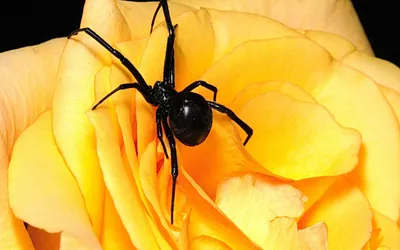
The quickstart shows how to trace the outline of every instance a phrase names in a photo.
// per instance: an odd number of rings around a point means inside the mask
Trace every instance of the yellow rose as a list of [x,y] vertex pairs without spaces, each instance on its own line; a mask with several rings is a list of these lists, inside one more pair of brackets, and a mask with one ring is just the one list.
[[[179,23],[175,45],[177,89],[181,89],[194,80],[203,79],[219,88],[217,101],[230,107],[254,128],[254,136],[245,148],[241,144],[242,135],[225,116],[216,114],[212,131],[207,140],[198,147],[190,148],[179,145],[180,172],[175,210],[176,222],[174,226],[169,225],[170,166],[155,135],[155,112],[133,89],[120,92],[94,111],[89,110],[93,104],[120,83],[135,81],[124,68],[102,47],[85,34],[69,39],[57,39],[41,45],[1,54],[0,61],[5,70],[0,73],[10,87],[4,88],[2,96],[2,161],[0,178],[1,220],[0,249],[51,249],[61,247],[67,249],[189,249],[245,249],[249,248],[304,249],[338,249],[377,249],[380,245],[398,249],[400,200],[399,88],[400,74],[398,67],[363,53],[367,46],[358,44],[359,51],[345,39],[329,33],[290,29],[265,17],[235,12],[223,12],[213,9],[193,10],[184,5],[170,3],[174,23]],[[103,0],[86,2],[81,27],[89,26],[117,48],[136,65],[149,84],[161,79],[167,33],[163,24],[157,26],[152,35],[148,37],[149,25],[156,3],[137,3]],[[30,224],[25,232],[22,220]],[[22,56],[27,65],[20,66]],[[205,97],[210,98],[209,93],[200,91]],[[157,24],[164,19],[159,14]]]

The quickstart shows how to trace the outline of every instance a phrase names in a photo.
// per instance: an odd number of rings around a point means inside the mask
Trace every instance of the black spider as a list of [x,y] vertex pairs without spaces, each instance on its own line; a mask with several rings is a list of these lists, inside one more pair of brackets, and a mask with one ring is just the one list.
[[[174,38],[175,40],[175,29],[177,25],[173,26],[170,16],[167,1],[161,0],[154,15],[156,15],[161,5],[163,10],[169,34],[167,42],[165,59],[163,77],[163,81],[157,81],[153,87],[147,84],[143,77],[131,62],[88,27],[75,30],[68,37],[68,38],[80,32],[85,32],[99,43],[121,61],[122,64],[130,71],[137,81],[136,83],[126,83],[122,84],[108,94],[95,105],[92,109],[93,110],[105,100],[119,90],[134,88],[138,90],[149,104],[158,107],[156,111],[157,136],[163,148],[166,158],[169,158],[163,139],[163,128],[170,145],[171,159],[172,192],[171,203],[171,223],[173,225],[175,192],[178,170],[176,147],[174,136],[183,144],[189,146],[195,146],[200,144],[207,138],[212,126],[212,109],[224,113],[240,126],[248,135],[243,144],[245,145],[253,134],[253,130],[232,111],[228,108],[220,104],[216,103],[217,88],[201,80],[193,82],[180,92],[175,91]],[[201,86],[213,92],[213,101],[208,101],[202,96],[190,91]],[[153,27],[154,20],[151,25]]]

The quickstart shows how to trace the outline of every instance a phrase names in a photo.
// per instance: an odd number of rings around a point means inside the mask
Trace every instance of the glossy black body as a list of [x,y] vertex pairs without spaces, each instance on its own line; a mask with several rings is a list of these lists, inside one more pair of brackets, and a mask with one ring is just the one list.
[[212,125],[212,111],[204,97],[198,94],[190,92],[182,92],[171,98],[169,110],[169,122],[172,130],[175,136],[179,141],[188,146],[195,146],[201,144],[207,137],[210,132]]
[[[172,193],[171,202],[171,224],[173,224],[174,215],[174,205],[176,184],[178,175],[178,163],[177,158],[175,137],[186,146],[195,146],[200,144],[205,140],[211,131],[213,120],[212,109],[224,113],[240,126],[248,134],[243,144],[245,145],[253,134],[253,130],[234,113],[228,108],[220,104],[216,103],[217,91],[216,87],[204,81],[199,80],[189,84],[186,88],[179,92],[175,91],[175,70],[174,47],[175,31],[177,24],[173,27],[168,8],[167,0],[161,0],[155,12],[151,25],[151,29],[158,11],[162,7],[169,34],[167,40],[166,52],[164,65],[163,80],[155,83],[153,87],[148,85],[140,73],[133,64],[118,51],[110,45],[96,33],[88,27],[79,29],[71,33],[68,38],[80,32],[84,32],[90,36],[121,61],[122,64],[130,71],[137,81],[134,83],[123,83],[100,100],[97,104],[93,106],[93,110],[105,100],[115,93],[123,89],[134,88],[138,90],[149,104],[157,107],[156,114],[157,136],[163,148],[166,158],[169,158],[168,152],[165,145],[163,137],[163,129],[169,143],[171,156]],[[213,92],[213,101],[208,101],[202,96],[196,93],[190,92],[198,87],[203,87]]]

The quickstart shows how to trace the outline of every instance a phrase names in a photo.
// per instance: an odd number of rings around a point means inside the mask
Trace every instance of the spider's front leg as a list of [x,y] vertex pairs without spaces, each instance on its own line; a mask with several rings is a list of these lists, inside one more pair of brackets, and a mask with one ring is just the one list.
[[148,89],[137,83],[124,83],[115,88],[114,90],[109,93],[98,102],[92,109],[93,110],[95,109],[103,102],[117,92],[121,90],[133,88],[138,90],[142,95],[148,103],[152,103],[152,100],[149,93]]
[[253,133],[253,129],[237,116],[233,111],[221,104],[215,103],[216,102],[207,101],[211,108],[212,108],[222,113],[225,113],[231,119],[236,123],[246,132],[247,136],[247,137],[244,142],[243,145],[246,145]]
[[176,144],[172,130],[171,130],[167,121],[167,116],[162,116],[162,121],[165,133],[169,142],[170,147],[171,159],[171,171],[172,181],[171,202],[171,224],[173,224],[174,220],[174,208],[175,196],[176,186],[178,174],[178,166],[176,148]]
[[161,7],[161,1],[160,1],[156,9],[152,19],[150,31],[150,35],[152,33],[156,18],[157,15]]
[[77,34],[81,32],[85,32],[87,34],[100,44],[106,49],[114,56],[128,69],[138,82],[143,88],[149,88],[149,86],[146,82],[143,77],[137,69],[122,53],[115,49],[108,43],[89,27],[84,27],[86,28],[81,28],[76,30],[72,32],[68,35],[68,39],[72,36]]
[[167,39],[166,52],[164,64],[163,81],[169,85],[173,88],[175,87],[175,66],[174,51],[175,31],[177,24],[173,26],[169,11],[168,5],[166,0],[161,0],[159,5],[161,5],[164,13],[165,21],[168,31],[169,34]]

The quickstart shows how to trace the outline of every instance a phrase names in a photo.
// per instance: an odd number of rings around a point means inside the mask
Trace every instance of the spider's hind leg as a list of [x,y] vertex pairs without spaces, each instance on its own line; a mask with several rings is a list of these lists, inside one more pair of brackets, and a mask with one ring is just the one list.
[[237,116],[233,111],[221,104],[215,103],[216,102],[207,101],[211,108],[212,108],[222,113],[225,113],[231,119],[236,123],[246,132],[247,136],[247,137],[244,142],[243,145],[246,145],[253,133],[253,129]]
[[200,81],[196,81],[187,86],[183,91],[191,91],[196,88],[200,86],[201,86],[213,92],[213,101],[215,102],[217,97],[217,93],[218,91],[217,87],[216,87],[212,85],[207,83],[207,82],[199,80]]
[[157,132],[157,136],[163,148],[163,150],[167,159],[169,159],[168,153],[163,139],[162,122],[162,109],[159,107],[156,112],[156,118]]
[[165,133],[169,142],[170,147],[171,159],[171,174],[172,178],[171,205],[171,224],[173,224],[174,220],[174,212],[175,196],[176,188],[178,173],[178,165],[176,148],[176,144],[172,130],[171,130],[167,121],[167,117],[163,115],[162,120],[162,121]]

